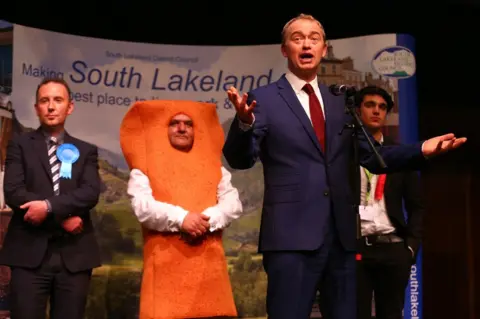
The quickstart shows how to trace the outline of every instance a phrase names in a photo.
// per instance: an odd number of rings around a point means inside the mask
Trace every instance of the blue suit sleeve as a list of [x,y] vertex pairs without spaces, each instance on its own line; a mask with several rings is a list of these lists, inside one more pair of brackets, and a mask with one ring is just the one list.
[[[260,146],[264,137],[266,136],[268,131],[267,126],[266,113],[258,101],[254,109],[255,119],[251,129],[245,130],[241,128],[239,120],[236,115],[230,127],[225,144],[223,149],[223,153],[229,165],[234,169],[248,169],[253,167],[260,155]],[[253,94],[249,92],[247,104],[249,104],[256,98]]]
[[427,161],[422,152],[422,146],[423,142],[412,144],[404,144],[383,146],[379,143],[375,141],[371,135],[368,135],[373,142],[375,147],[384,160],[388,168],[382,168],[370,147],[365,136],[361,131],[358,135],[359,155],[360,165],[367,168],[371,172],[375,174],[392,173],[405,170],[420,170],[424,168],[427,163]]

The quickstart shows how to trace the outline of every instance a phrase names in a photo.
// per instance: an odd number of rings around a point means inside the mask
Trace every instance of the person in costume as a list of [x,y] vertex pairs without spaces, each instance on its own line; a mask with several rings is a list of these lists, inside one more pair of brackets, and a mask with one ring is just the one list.
[[101,183],[98,170],[98,151],[97,147],[69,135],[64,129],[66,118],[75,110],[68,84],[61,78],[47,78],[40,83],[36,92],[35,110],[41,124],[37,130],[16,136],[10,140],[7,150],[4,181],[4,189],[6,204],[13,209],[13,213],[0,255],[0,264],[11,267],[10,298],[10,309],[11,319],[42,319],[46,317],[47,302],[50,298],[50,319],[83,319],[92,271],[92,269],[101,266],[99,249],[95,236],[90,214],[90,210],[97,204],[101,189]]
[[140,319],[209,318],[228,318],[237,316],[222,241],[222,230],[244,213],[237,189],[231,185],[231,175],[222,165],[221,159],[224,135],[214,104],[189,101],[137,101],[127,112],[121,125],[120,140],[123,153],[131,171],[128,187],[132,208],[142,227],[144,238],[144,265],[140,301]]

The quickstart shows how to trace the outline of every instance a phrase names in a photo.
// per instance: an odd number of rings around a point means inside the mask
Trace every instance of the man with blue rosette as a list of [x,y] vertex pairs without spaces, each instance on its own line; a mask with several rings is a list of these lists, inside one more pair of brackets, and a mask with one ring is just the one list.
[[69,135],[64,128],[66,118],[73,112],[74,106],[68,85],[62,78],[46,78],[37,86],[35,109],[41,125],[37,130],[16,137],[11,140],[7,149],[4,183],[6,204],[14,210],[0,255],[0,264],[11,267],[11,319],[42,319],[46,317],[47,300],[50,300],[50,319],[66,318],[73,319],[83,318],[92,270],[101,265],[99,250],[90,216],[90,210],[97,204],[100,193],[100,179],[98,169],[98,152],[97,147]]

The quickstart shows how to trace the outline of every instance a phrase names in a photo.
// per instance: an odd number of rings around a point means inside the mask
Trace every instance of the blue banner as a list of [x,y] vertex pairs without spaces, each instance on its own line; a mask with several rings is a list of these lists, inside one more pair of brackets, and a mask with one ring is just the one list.
[[[416,76],[414,73],[411,77],[398,80],[399,94],[399,119],[400,141],[403,143],[413,143],[417,142],[419,138],[418,133],[418,118],[417,95],[417,89]],[[405,294],[404,319],[418,319],[423,318],[422,311],[422,250],[420,246],[415,265],[412,265],[409,282]],[[406,48],[411,52],[413,57],[415,56],[415,42],[414,38],[408,35],[400,34],[397,37],[397,46]]]

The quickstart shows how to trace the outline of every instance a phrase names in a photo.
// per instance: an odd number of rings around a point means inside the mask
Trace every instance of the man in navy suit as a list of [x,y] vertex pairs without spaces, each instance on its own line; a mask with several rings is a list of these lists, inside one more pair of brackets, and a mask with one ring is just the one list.
[[[263,264],[268,277],[267,300],[267,310],[269,319],[300,319],[309,318],[317,290],[320,290],[321,310],[324,318],[354,319],[356,315],[355,256],[357,242],[355,200],[352,194],[349,176],[349,164],[352,158],[354,141],[349,130],[341,132],[345,124],[352,120],[344,111],[344,98],[332,95],[325,86],[318,84],[316,72],[321,59],[326,53],[325,33],[321,23],[311,16],[302,14],[288,22],[283,29],[281,51],[287,59],[289,71],[276,82],[256,89],[241,97],[235,88],[230,88],[227,93],[236,110],[237,114],[231,126],[224,148],[224,156],[233,169],[250,169],[259,157],[263,165],[265,190],[260,233],[259,251],[263,253]],[[393,146],[383,146],[375,142],[389,169],[381,169],[363,135],[359,134],[359,163],[373,173],[391,172],[422,167],[428,157],[456,148],[465,142],[466,138],[457,138],[452,134],[436,137],[415,145]]]
[[13,209],[13,213],[0,254],[0,264],[11,267],[10,297],[11,295],[11,319],[45,319],[48,299],[50,302],[50,319],[82,319],[84,315],[92,269],[101,266],[99,249],[89,211],[97,204],[100,193],[100,182],[97,147],[68,134],[64,127],[67,117],[75,110],[69,86],[62,78],[46,78],[37,86],[35,108],[40,124],[37,130],[17,136],[10,140],[7,150],[5,168],[4,187],[6,204]]

